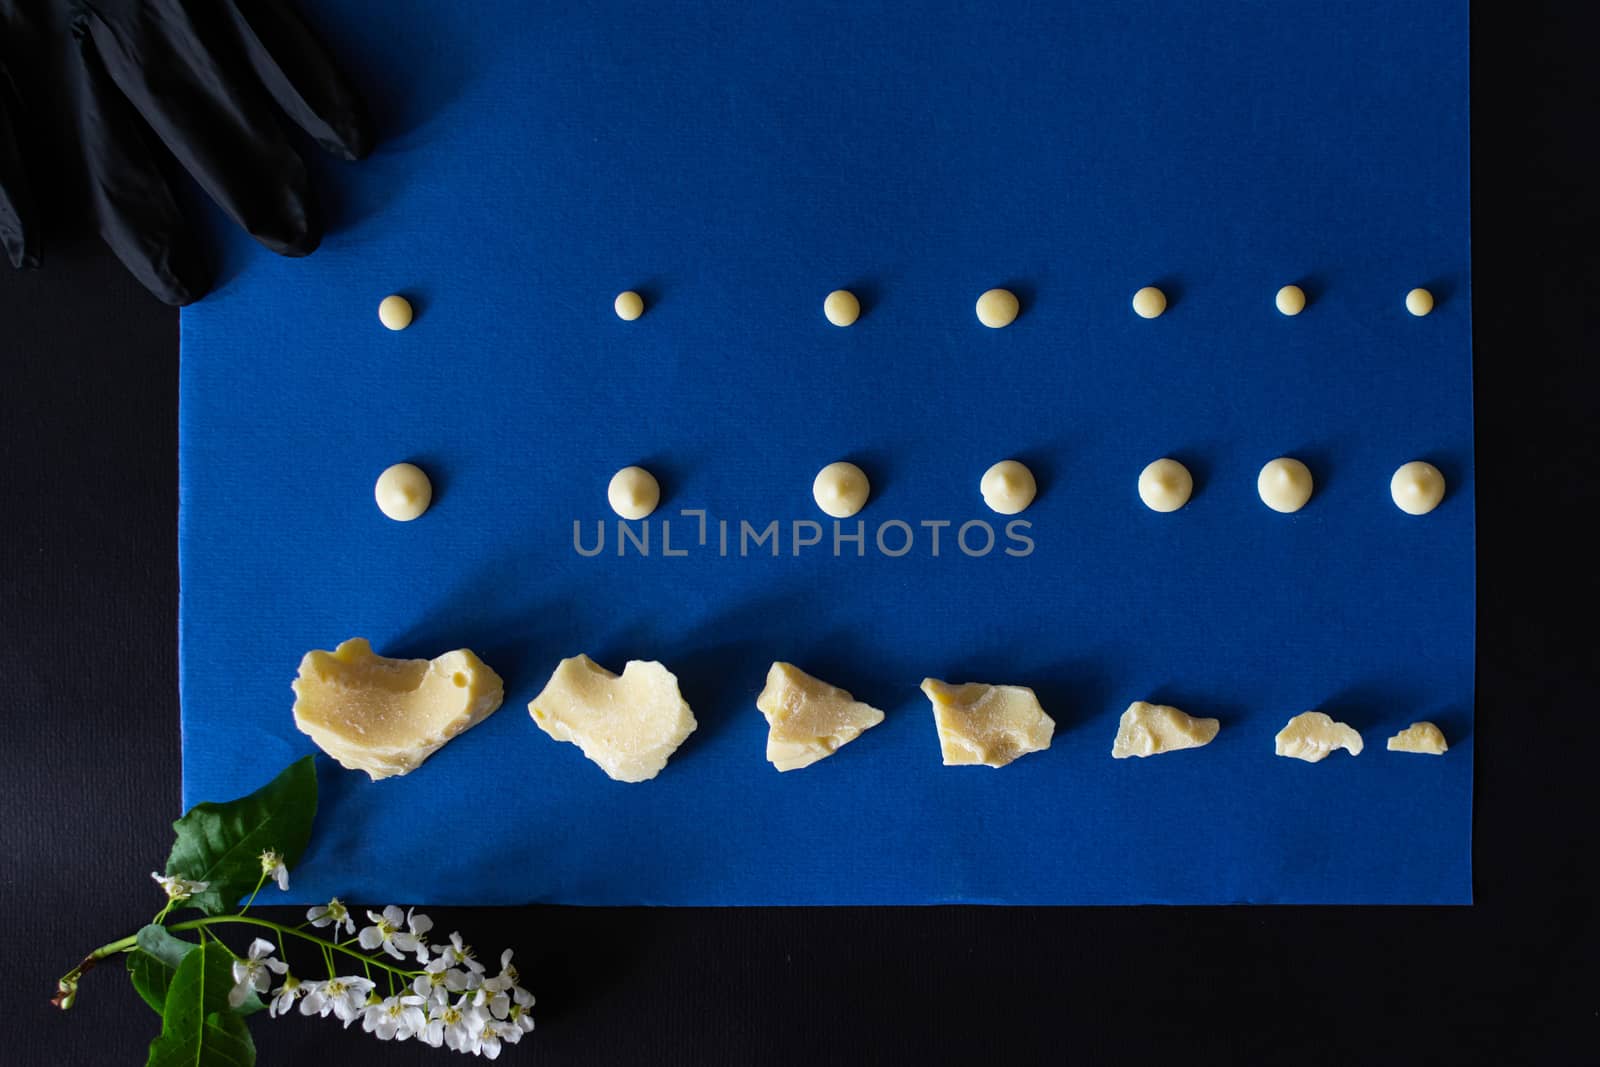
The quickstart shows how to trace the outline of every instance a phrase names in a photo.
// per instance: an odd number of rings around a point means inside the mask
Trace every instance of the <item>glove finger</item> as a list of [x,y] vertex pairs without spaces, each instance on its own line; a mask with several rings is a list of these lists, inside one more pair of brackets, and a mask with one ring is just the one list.
[[91,15],[87,24],[90,39],[112,81],[182,165],[228,215],[269,250],[292,257],[308,254],[321,242],[321,226],[312,203],[305,166],[284,137],[269,100],[259,86],[241,84],[223,65],[227,57],[212,53],[180,8],[168,18],[111,26]]
[[151,139],[137,113],[117,89],[92,49],[84,49],[77,113],[87,169],[88,191],[102,237],[131,273],[158,298],[181,307],[203,296],[210,287],[211,274],[163,173]]
[[370,152],[374,136],[365,103],[336,67],[332,55],[297,12],[278,0],[236,0],[228,5],[251,66],[280,108],[327,152],[348,160],[362,159]]
[[40,261],[37,216],[12,124],[12,117],[21,113],[9,75],[4,65],[0,63],[0,245],[4,246],[8,258],[15,267],[37,267]]

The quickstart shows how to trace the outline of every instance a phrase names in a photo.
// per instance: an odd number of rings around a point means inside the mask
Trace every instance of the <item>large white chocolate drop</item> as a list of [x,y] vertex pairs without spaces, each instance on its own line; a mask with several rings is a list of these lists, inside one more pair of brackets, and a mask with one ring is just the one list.
[[983,475],[980,482],[980,491],[986,505],[998,514],[1009,515],[1020,513],[1032,503],[1037,493],[1036,479],[1028,467],[1016,460],[1005,460],[992,465]]
[[382,325],[392,331],[400,331],[405,329],[412,323],[414,315],[413,307],[406,298],[397,294],[393,294],[383,298],[378,309],[378,316]]
[[627,290],[618,294],[614,300],[613,309],[618,318],[624,321],[634,321],[641,317],[644,312],[644,304],[642,296],[637,291]]
[[841,461],[828,464],[816,475],[813,485],[813,497],[818,507],[825,513],[834,518],[848,518],[859,512],[865,505],[870,495],[870,484],[864,472],[857,466],[848,462]]
[[1392,477],[1390,485],[1392,499],[1399,509],[1411,515],[1424,515],[1435,509],[1443,499],[1446,487],[1442,474],[1432,465],[1423,461],[1411,461],[1398,468]]
[[1019,300],[1011,291],[1001,288],[986,290],[976,302],[976,314],[981,324],[992,329],[999,329],[1010,325],[1017,318],[1020,308]]
[[1154,286],[1147,286],[1137,290],[1132,299],[1132,308],[1139,317],[1146,319],[1153,319],[1163,314],[1167,307],[1167,298],[1162,290]]
[[1305,309],[1307,301],[1305,293],[1299,286],[1291,284],[1281,287],[1277,292],[1275,298],[1275,306],[1281,314],[1291,317],[1298,315]]
[[1262,469],[1258,477],[1258,492],[1263,503],[1273,510],[1282,513],[1293,513],[1305,506],[1313,493],[1313,480],[1309,469],[1299,460],[1288,457],[1281,457],[1268,462]]
[[824,315],[831,324],[838,327],[848,327],[857,321],[861,311],[859,299],[850,291],[841,289],[830,292],[824,300]]
[[1180,509],[1189,501],[1193,488],[1193,477],[1184,464],[1169,458],[1163,458],[1152,462],[1143,469],[1138,480],[1138,493],[1143,503],[1153,511],[1165,513]]
[[660,488],[656,479],[649,471],[637,466],[629,466],[617,471],[608,484],[608,502],[615,513],[622,518],[630,520],[643,519],[654,511],[660,500]]
[[1414,316],[1421,317],[1428,315],[1434,308],[1435,301],[1432,293],[1424,288],[1414,288],[1408,292],[1405,298],[1405,306],[1408,312]]
[[421,469],[410,463],[398,463],[387,468],[380,475],[374,487],[375,500],[383,514],[395,521],[408,522],[420,517],[430,506],[432,494],[431,481]]

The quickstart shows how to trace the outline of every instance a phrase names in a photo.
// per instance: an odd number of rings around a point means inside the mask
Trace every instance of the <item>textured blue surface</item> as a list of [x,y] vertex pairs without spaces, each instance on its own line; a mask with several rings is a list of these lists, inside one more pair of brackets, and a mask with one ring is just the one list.
[[[289,683],[302,652],[361,634],[390,655],[473,647],[507,679],[506,706],[408,777],[381,782],[325,766],[320,829],[292,892],[300,900],[705,904],[1006,902],[1469,902],[1474,554],[1468,247],[1466,3],[914,5],[662,5],[326,0],[317,19],[394,125],[362,165],[316,164],[338,228],[312,259],[283,261],[230,234],[224,287],[182,318],[182,659],[185,802],[242,794],[312,747],[291,723]],[[559,658],[582,650],[609,666],[656,657],[676,671],[702,725],[656,781],[624,786],[534,728],[525,709]],[[920,678],[1031,684],[1058,723],[1054,747],[1003,769],[943,768]],[[816,767],[780,776],[763,761],[765,725],[752,702],[772,658],[789,659],[888,711],[885,723]],[[815,469],[843,456],[872,476],[864,555],[791,547],[792,520],[819,519],[808,494]],[[651,525],[651,554],[573,551],[574,520],[592,545],[611,472],[638,461],[659,473],[667,496]],[[1223,719],[1211,747],[1140,761],[1108,757],[1119,712],[1144,697]],[[1291,714],[1316,706],[1362,729],[1368,751],[1312,765],[1273,756],[1273,735]],[[1042,481],[1021,559],[976,491],[988,463],[1023,457]],[[401,458],[430,470],[438,496],[423,520],[396,525],[373,508],[372,480]],[[1254,494],[1260,464],[1286,453],[1311,465],[1318,493],[1297,516],[1271,514]],[[1162,454],[1190,464],[1198,492],[1183,512],[1157,516],[1138,503],[1137,472]],[[1437,513],[1413,519],[1389,502],[1390,472],[1415,457],[1438,464],[1451,489]],[[1442,759],[1386,753],[1384,737],[1423,717],[1441,723],[1453,747]],[[971,313],[978,292],[1009,282],[1025,303],[1013,328],[984,330]],[[842,285],[862,295],[865,315],[848,331],[823,321],[822,296]],[[392,290],[410,294],[420,313],[406,333],[381,330],[374,308]],[[776,520],[782,553],[740,555],[739,523]],[[972,559],[952,539],[973,518],[994,523],[997,547]],[[1130,293],[1154,281],[1173,299],[1158,321],[1131,315]],[[905,557],[880,555],[873,532],[895,518],[917,535]],[[1296,320],[1273,311],[1273,291],[1295,280],[1312,299]],[[647,294],[644,319],[618,322],[610,298],[629,286]],[[1440,296],[1432,317],[1412,319],[1401,300],[1418,283]],[[660,519],[688,555],[663,559]],[[935,558],[924,521],[949,520]]]

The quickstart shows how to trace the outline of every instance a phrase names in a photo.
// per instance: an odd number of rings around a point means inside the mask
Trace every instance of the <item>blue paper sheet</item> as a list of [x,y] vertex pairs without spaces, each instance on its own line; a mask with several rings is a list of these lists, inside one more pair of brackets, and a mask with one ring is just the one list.
[[[1474,582],[1466,3],[1321,5],[1144,3],[722,5],[322,0],[314,15],[389,123],[375,156],[357,165],[314,163],[336,229],[313,258],[284,261],[229,233],[221,288],[182,316],[181,431],[182,699],[185,804],[248,792],[312,746],[292,725],[290,683],[302,653],[360,634],[385,654],[423,656],[470,646],[506,678],[505,707],[408,776],[376,783],[324,761],[319,829],[290,895],[296,901],[726,905],[782,903],[1470,902]],[[534,727],[525,709],[559,659],[585,651],[614,670],[630,658],[660,659],[676,672],[701,725],[656,781],[624,786]],[[1030,684],[1058,724],[1054,746],[1003,769],[943,766],[921,678]],[[817,766],[780,776],[762,759],[766,726],[753,701],[772,659],[786,659],[887,711],[886,721]],[[1210,747],[1137,761],[1109,758],[1119,713],[1140,698],[1223,720]],[[809,498],[815,470],[840,457],[859,462],[874,484],[861,543],[841,542]],[[655,471],[666,493],[645,554],[619,542],[604,490],[615,469],[638,462]],[[1309,707],[1355,724],[1368,748],[1314,765],[1273,756],[1273,733]],[[980,501],[979,475],[1007,456],[1030,463],[1042,489],[1016,537]],[[372,505],[376,474],[401,459],[427,468],[437,497],[420,522],[394,524]],[[1298,515],[1270,513],[1255,495],[1260,465],[1287,453],[1311,466],[1317,493]],[[1182,512],[1153,514],[1134,491],[1140,468],[1166,454],[1190,465],[1197,492]],[[1391,472],[1418,457],[1443,470],[1449,495],[1428,517],[1405,516],[1388,499]],[[1420,718],[1440,723],[1452,746],[1442,759],[1385,752],[1384,738]],[[1022,317],[1002,331],[976,323],[976,295],[999,284],[1022,296]],[[822,297],[837,286],[857,291],[866,310],[849,330],[823,320]],[[381,329],[374,310],[392,290],[409,295],[419,315],[403,334]],[[1130,313],[1130,294],[1147,283],[1166,289],[1170,310],[1149,322]],[[1281,317],[1272,294],[1294,281],[1311,297],[1304,315]],[[627,287],[646,295],[644,318],[619,322],[610,300]],[[1410,317],[1402,298],[1420,284],[1439,298],[1432,316]],[[982,520],[994,548],[967,555],[959,529]],[[793,550],[796,520],[822,520],[822,544]],[[778,548],[740,538],[777,521]]]

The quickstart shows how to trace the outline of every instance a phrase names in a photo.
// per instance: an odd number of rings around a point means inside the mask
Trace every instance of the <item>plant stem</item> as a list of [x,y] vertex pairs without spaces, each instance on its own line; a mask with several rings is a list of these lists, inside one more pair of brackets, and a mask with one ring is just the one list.
[[99,962],[109,956],[134,950],[137,945],[137,933],[114,941],[100,947],[84,957],[75,967],[58,980],[56,993],[50,1003],[63,1010],[70,1008],[75,1000],[77,984],[83,975],[97,966]]
[[92,960],[96,962],[107,957],[118,953],[130,951],[137,946],[137,933],[104,945],[96,949],[86,957],[84,962],[87,963]]
[[[222,915],[196,919],[174,924],[169,929],[173,931],[203,930],[210,926],[226,923],[241,923],[274,930],[280,935],[288,934],[344,954],[398,975],[413,977],[422,972],[393,966],[337,943],[328,941],[300,929],[253,916],[233,915]],[[137,935],[134,934],[103,945],[88,955],[77,970],[85,970],[107,957],[132,950],[137,947]]]
[[[335,942],[324,939],[302,929],[253,916],[232,914],[200,918],[174,924],[166,928],[172,931],[198,931],[203,944],[207,936],[222,943],[208,928],[219,924],[238,923],[277,931],[282,950],[282,936],[286,934],[319,946],[329,967],[331,977],[333,973],[332,952],[336,951],[363,962],[366,974],[370,977],[370,967],[376,966],[387,972],[391,979],[397,975],[408,981],[424,972],[396,967]],[[70,1007],[75,995],[77,981],[103,959],[121,953],[131,952],[137,948],[137,933],[110,942],[95,949],[58,982],[58,991],[52,1002],[63,1008]]]
[[[296,928],[254,916],[236,915],[221,915],[186,921],[170,926],[171,931],[201,930],[214,925],[228,923],[240,923],[274,930],[281,934],[287,934],[334,950],[359,960],[369,966],[377,966],[398,975],[413,977],[420,972],[393,966],[342,945],[330,942]],[[128,938],[123,941],[132,942],[135,938]]]
[[237,914],[241,916],[246,912],[253,902],[267,879],[267,873],[264,869],[257,884]]

